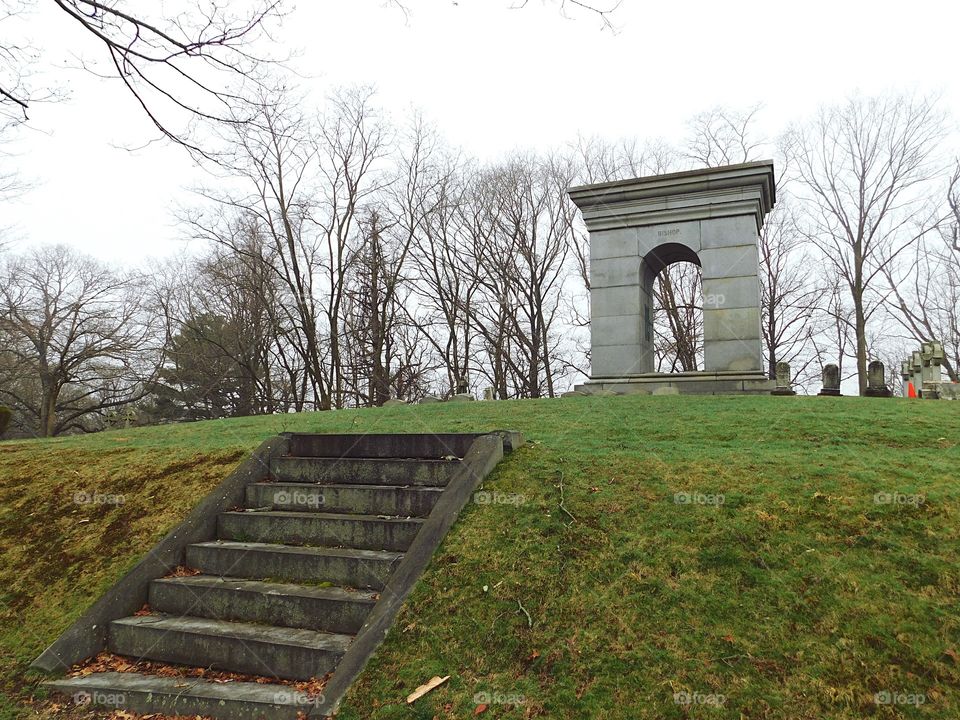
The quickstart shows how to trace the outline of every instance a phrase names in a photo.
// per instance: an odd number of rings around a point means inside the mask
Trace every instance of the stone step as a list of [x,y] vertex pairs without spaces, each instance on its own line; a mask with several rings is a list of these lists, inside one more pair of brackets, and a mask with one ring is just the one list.
[[80,704],[147,715],[214,717],[218,720],[297,720],[299,713],[309,713],[317,704],[312,698],[287,685],[240,682],[222,683],[196,678],[161,677],[137,673],[106,672],[73,678],[66,678],[49,682],[47,686],[72,698]]
[[448,457],[463,458],[479,434],[408,433],[390,434],[313,434],[291,433],[289,437],[291,455],[301,456],[337,458],[397,458],[438,459]]
[[186,562],[188,566],[209,575],[298,582],[329,582],[333,585],[377,590],[381,589],[403,557],[401,553],[383,551],[342,548],[298,547],[279,544],[218,541],[191,544],[186,550]]
[[108,647],[114,653],[134,658],[261,675],[265,677],[301,680],[320,677],[331,671],[352,640],[353,635],[326,633],[310,630],[212,620],[188,616],[172,616],[158,614],[124,618],[110,623],[108,634]]
[[444,487],[461,467],[460,460],[431,460],[380,458],[329,458],[289,456],[274,459],[271,463],[271,475],[275,480],[283,482],[329,483],[371,485],[429,486]]
[[418,518],[396,518],[334,513],[322,513],[283,511],[222,512],[218,519],[218,538],[226,540],[312,546],[339,547],[373,550],[405,551],[409,547],[424,521]]
[[278,510],[294,510],[310,512],[343,512],[360,514],[414,517],[427,517],[444,489],[437,487],[407,487],[384,485],[364,485],[340,484],[318,485],[310,483],[285,483],[257,483],[249,485],[246,490],[246,503],[248,508],[266,508]]
[[217,620],[247,622],[336,633],[356,634],[377,601],[377,595],[373,592],[331,587],[308,586],[286,583],[265,582],[236,578],[200,575],[198,576],[167,578],[151,582],[149,594],[149,605],[154,611],[169,615],[189,615]]

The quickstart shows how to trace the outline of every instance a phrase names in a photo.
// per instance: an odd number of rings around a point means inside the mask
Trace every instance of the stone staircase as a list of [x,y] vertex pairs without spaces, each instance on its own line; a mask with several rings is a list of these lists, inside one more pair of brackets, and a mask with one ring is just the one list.
[[[94,705],[146,714],[199,715],[228,719],[323,717],[332,711],[385,634],[397,610],[482,475],[476,458],[464,459],[476,436],[364,436],[290,435],[286,454],[269,459],[269,475],[244,485],[244,506],[218,512],[215,538],[184,545],[182,561],[191,573],[150,579],[147,590],[149,612],[112,619],[106,631],[105,651],[128,658],[260,676],[255,683],[193,677],[168,677],[146,672],[101,672],[51,681],[53,689]],[[320,697],[308,694],[287,681],[319,679],[334,673]],[[496,450],[511,449],[518,440],[499,437]],[[489,470],[499,458],[484,457],[482,465]],[[352,654],[341,674],[337,668],[348,652]]]

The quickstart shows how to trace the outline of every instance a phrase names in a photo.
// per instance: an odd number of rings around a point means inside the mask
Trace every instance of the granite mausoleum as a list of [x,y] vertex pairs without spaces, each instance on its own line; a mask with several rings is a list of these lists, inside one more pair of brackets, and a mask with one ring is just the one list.
[[[568,193],[581,211],[590,234],[591,375],[586,384],[576,387],[579,392],[645,393],[669,386],[684,394],[769,393],[775,386],[765,373],[761,338],[758,239],[765,217],[776,202],[773,162],[763,161],[572,188]],[[698,264],[702,271],[704,343],[704,371],[656,374],[653,341],[653,286],[657,275],[672,263],[684,261]]]

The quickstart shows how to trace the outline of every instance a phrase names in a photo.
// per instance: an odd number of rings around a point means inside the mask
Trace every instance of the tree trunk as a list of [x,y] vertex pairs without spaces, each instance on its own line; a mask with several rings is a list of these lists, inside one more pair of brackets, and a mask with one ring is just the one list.
[[54,437],[56,429],[56,405],[58,392],[53,384],[46,381],[42,382],[42,399],[41,404],[40,431],[41,437]]

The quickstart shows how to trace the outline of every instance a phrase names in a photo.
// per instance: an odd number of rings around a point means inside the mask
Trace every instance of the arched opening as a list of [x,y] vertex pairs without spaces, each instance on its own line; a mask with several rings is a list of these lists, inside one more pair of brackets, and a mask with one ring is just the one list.
[[645,319],[645,340],[650,348],[654,372],[692,372],[704,369],[704,327],[702,277],[700,260],[696,252],[683,244],[667,243],[654,248],[644,257]]

